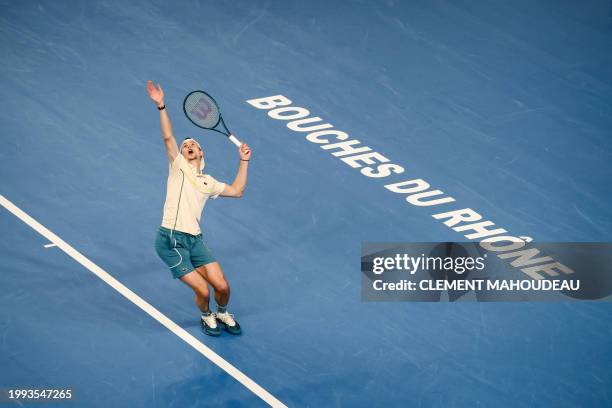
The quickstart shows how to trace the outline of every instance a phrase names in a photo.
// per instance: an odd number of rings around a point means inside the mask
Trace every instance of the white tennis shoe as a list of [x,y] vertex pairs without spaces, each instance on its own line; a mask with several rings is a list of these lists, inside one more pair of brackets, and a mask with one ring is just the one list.
[[224,325],[226,330],[231,334],[240,334],[241,330],[240,326],[235,320],[232,314],[226,312],[222,313],[216,312],[216,319]]
[[203,331],[207,334],[213,336],[220,336],[221,332],[217,324],[216,317],[214,313],[210,313],[207,315],[201,315],[201,323]]

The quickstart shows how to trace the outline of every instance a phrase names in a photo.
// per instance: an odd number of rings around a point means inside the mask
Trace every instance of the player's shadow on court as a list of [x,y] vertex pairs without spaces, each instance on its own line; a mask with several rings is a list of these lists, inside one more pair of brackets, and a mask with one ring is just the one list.
[[191,317],[186,317],[182,319],[174,321],[181,327],[184,328],[195,328],[200,327],[200,322],[198,316],[189,316]]

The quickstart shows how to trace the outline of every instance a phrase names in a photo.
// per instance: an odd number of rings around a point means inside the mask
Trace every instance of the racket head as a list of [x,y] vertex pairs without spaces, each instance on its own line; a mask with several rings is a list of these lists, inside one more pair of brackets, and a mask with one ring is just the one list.
[[201,128],[215,130],[220,121],[222,121],[219,108],[215,100],[207,93],[201,90],[197,90],[189,93],[185,98],[183,104],[183,110],[188,119],[195,125]]

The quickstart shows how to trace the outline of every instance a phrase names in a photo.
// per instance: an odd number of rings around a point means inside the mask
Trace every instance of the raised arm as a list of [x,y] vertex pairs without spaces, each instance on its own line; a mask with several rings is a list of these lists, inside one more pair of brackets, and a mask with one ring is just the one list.
[[248,166],[251,155],[251,151],[250,147],[246,144],[242,144],[239,148],[240,162],[237,174],[235,179],[231,185],[227,184],[220,196],[229,197],[241,197],[246,186],[247,182],[247,178]]
[[152,101],[155,103],[159,110],[160,116],[160,123],[164,142],[169,161],[173,162],[176,157],[179,153],[177,144],[172,132],[172,128],[171,124],[164,101],[164,93],[158,82],[157,88],[150,79],[147,84],[148,93]]

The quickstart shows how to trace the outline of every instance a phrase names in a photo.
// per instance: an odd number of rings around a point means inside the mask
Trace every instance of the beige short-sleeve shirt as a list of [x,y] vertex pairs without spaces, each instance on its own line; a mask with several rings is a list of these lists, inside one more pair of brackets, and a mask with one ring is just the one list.
[[208,174],[202,174],[179,153],[170,166],[167,184],[167,190],[163,213],[162,226],[169,229],[196,235],[200,234],[200,218],[205,205],[208,198],[217,198],[225,188],[226,184],[218,181]]

